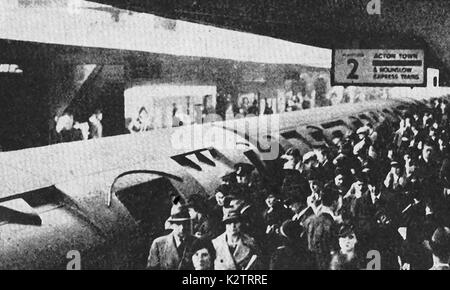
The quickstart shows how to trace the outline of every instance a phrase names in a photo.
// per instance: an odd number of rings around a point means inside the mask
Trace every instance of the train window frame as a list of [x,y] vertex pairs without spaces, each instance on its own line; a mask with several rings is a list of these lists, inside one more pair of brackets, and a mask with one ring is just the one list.
[[[324,132],[324,129],[314,125],[310,125],[306,126],[306,128],[308,130],[308,134],[314,141],[315,142],[319,144],[311,144],[311,147],[314,147],[324,145],[326,144],[329,145],[331,144],[331,141],[329,140]],[[321,140],[318,139],[316,133],[321,135],[322,136]],[[313,132],[311,132],[311,130],[316,130]]]
[[[170,214],[171,207],[173,204],[172,200],[176,197],[181,197],[180,193],[167,177],[159,177],[149,181],[135,185],[119,190],[114,193],[117,199],[123,206],[136,223],[145,233],[154,235],[156,237],[162,234],[165,230],[164,225],[165,220]],[[155,202],[155,194],[153,194],[156,190],[160,190],[159,198],[164,199],[163,203],[168,206],[164,209],[161,204]],[[154,231],[151,228],[160,228],[160,230]],[[152,187],[153,183],[157,185],[153,189]],[[150,209],[159,209],[154,212]],[[165,214],[161,214],[161,210],[165,212]],[[127,196],[127,200],[123,197]]]
[[373,111],[370,111],[369,113],[376,123],[379,123],[380,121],[380,119],[377,113]]
[[325,123],[322,123],[321,125],[323,129],[330,129],[334,127],[343,126],[347,127],[348,125],[342,120],[340,119],[338,120]]
[[[311,142],[304,137],[298,130],[294,129],[288,131],[280,133],[280,137],[284,140],[284,142],[280,140],[280,142],[279,142],[282,148],[284,145],[283,151],[287,150],[287,149],[292,147],[297,149],[301,152],[306,151],[312,148],[312,146]],[[287,143],[289,144],[284,144]]]
[[367,122],[371,123],[373,122],[372,118],[371,118],[364,112],[359,114],[358,113],[358,118],[361,120],[367,121]]

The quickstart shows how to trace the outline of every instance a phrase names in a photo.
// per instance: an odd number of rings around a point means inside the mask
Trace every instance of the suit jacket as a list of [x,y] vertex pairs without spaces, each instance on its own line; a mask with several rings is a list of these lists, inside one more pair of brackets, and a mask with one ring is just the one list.
[[254,239],[247,235],[243,234],[240,239],[233,253],[231,253],[227,243],[226,237],[226,233],[223,233],[215,239],[212,242],[216,251],[216,258],[214,264],[214,270],[242,270],[246,268],[251,259],[253,255],[257,255],[258,257],[256,261],[250,269],[255,270],[260,268],[260,264],[258,260],[260,259],[259,249],[257,247]]
[[315,270],[314,258],[308,250],[305,244],[305,247],[300,243],[303,242],[299,240],[294,243],[287,243],[284,245],[277,248],[273,253],[270,260],[270,270]]
[[168,235],[156,238],[153,242],[150,249],[147,266],[147,269],[156,270],[186,270],[193,269],[191,258],[191,250],[190,248],[195,238],[193,237],[188,237],[185,242],[186,246],[181,255],[179,254],[175,243],[175,239],[172,233],[168,234]]
[[328,269],[330,264],[331,258],[331,252],[338,249],[338,233],[337,226],[332,216],[327,213],[319,213],[321,214],[312,216],[307,220],[305,222],[306,232],[307,230],[308,247],[315,257],[318,269],[323,270]]
[[368,190],[362,194],[362,196],[355,201],[354,210],[354,220],[356,228],[359,234],[368,235],[372,235],[376,229],[377,223],[377,217],[384,209],[385,211],[386,201],[384,193],[380,196],[379,201],[375,204],[373,204],[370,193]]

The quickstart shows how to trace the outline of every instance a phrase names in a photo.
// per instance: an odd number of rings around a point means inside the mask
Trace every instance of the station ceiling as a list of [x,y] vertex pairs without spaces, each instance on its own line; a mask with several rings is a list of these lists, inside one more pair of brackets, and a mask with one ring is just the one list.
[[294,42],[327,48],[341,47],[364,48],[425,48],[428,66],[441,69],[441,85],[450,85],[450,16],[450,0],[380,0],[381,6],[381,14],[368,15],[367,6],[370,0],[208,0],[89,0],[91,1],[110,5],[117,8],[140,12],[149,13],[173,19],[177,19],[278,38]]

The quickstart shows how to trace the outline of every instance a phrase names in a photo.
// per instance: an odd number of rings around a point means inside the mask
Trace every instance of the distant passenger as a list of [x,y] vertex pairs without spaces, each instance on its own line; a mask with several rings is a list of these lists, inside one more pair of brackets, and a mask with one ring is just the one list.
[[103,137],[103,126],[101,122],[103,118],[103,114],[101,109],[97,109],[90,117],[89,120],[89,124],[90,138],[94,139]]
[[63,115],[56,119],[56,129],[55,127],[56,135],[56,143],[69,142],[83,140],[83,136],[82,131],[74,127],[74,116],[72,112],[66,111]]
[[134,120],[129,124],[128,129],[130,133],[134,133],[147,131],[153,129],[152,127],[150,118],[147,110],[145,107],[141,107],[139,111],[138,118]]

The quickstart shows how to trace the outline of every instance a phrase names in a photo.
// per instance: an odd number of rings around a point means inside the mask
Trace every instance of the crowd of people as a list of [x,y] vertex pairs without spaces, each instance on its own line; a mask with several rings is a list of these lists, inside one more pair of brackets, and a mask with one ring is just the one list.
[[[405,112],[399,123],[386,120],[377,124],[366,124],[354,131],[333,141],[336,147],[320,146],[303,155],[295,147],[286,150],[281,157],[260,173],[252,164],[238,163],[233,172],[222,177],[222,182],[211,199],[195,194],[184,200],[178,199],[174,202],[166,227],[172,230],[170,234],[157,238],[152,242],[148,258],[147,269],[246,270],[269,269],[330,269],[334,270],[375,268],[380,269],[449,269],[450,247],[450,196],[449,107],[446,101],[435,100],[431,107],[423,110]],[[370,263],[368,252],[379,254],[379,263]]]
[[55,118],[54,128],[52,131],[50,143],[58,143],[69,142],[92,139],[101,138],[103,137],[103,127],[102,123],[103,117],[103,111],[99,108],[93,111],[87,122],[79,122],[74,118],[74,114],[70,110],[66,110],[61,116]]

